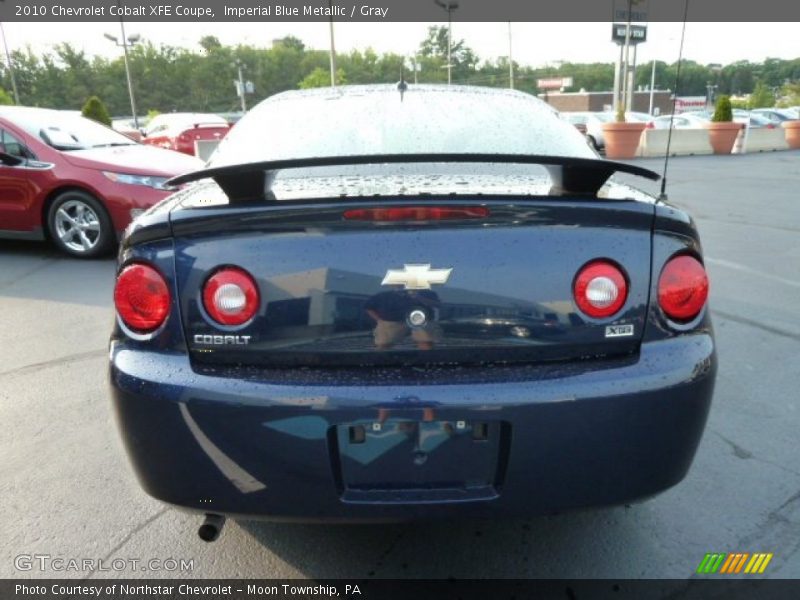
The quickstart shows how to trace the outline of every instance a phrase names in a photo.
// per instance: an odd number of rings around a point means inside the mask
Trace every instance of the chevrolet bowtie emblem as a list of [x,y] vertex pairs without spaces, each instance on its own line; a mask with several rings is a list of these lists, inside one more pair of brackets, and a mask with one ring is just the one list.
[[431,285],[436,284],[442,284],[446,283],[453,268],[441,269],[432,269],[430,264],[406,264],[402,270],[396,270],[392,269],[388,270],[381,284],[382,285],[403,285],[405,289],[412,290],[431,289]]

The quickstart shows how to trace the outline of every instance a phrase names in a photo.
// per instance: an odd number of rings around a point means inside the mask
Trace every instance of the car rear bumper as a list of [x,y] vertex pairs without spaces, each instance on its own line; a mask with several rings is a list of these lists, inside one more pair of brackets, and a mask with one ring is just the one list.
[[[637,357],[563,365],[517,367],[497,374],[490,369],[451,377],[441,373],[405,383],[354,383],[341,376],[327,384],[317,376],[303,384],[296,371],[288,380],[264,376],[233,377],[195,373],[186,356],[130,349],[124,342],[112,342],[110,371],[113,400],[125,445],[143,488],[155,498],[192,510],[258,518],[310,520],[389,520],[428,517],[526,515],[590,506],[620,504],[658,493],[682,480],[691,464],[705,424],[714,387],[716,357],[712,335],[704,333],[643,344]],[[472,430],[480,431],[487,439],[473,439]],[[366,431],[368,446],[357,438]]]

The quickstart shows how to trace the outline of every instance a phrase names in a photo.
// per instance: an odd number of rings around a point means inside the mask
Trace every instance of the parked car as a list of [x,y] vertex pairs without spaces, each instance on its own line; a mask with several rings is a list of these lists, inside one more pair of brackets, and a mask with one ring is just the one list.
[[631,111],[626,113],[626,120],[630,122],[642,122],[646,123],[650,121],[653,117],[648,113]]
[[134,217],[167,196],[171,192],[165,183],[170,177],[196,169],[202,164],[195,159],[160,149],[143,146],[103,125],[69,112],[37,108],[1,106],[0,114],[0,238],[51,239],[63,252],[80,257],[93,257],[107,252],[114,246],[119,235]]
[[202,113],[171,113],[156,115],[148,124],[143,133],[143,143],[192,155],[198,155],[198,147],[205,145],[215,147],[228,132],[231,126],[225,118],[214,114]]
[[562,112],[561,118],[576,127],[581,126],[585,129],[586,138],[590,146],[599,151],[604,150],[605,144],[602,125],[607,122],[612,122],[615,118],[613,113],[605,112]]
[[[702,128],[707,123],[711,121],[712,113],[708,111],[687,111],[675,116],[673,122],[673,128],[677,129],[694,128]],[[771,122],[768,118],[753,111],[747,111],[736,108],[733,112],[733,121],[752,128],[774,128],[775,124]],[[669,114],[655,118],[651,122],[654,128],[669,128],[670,118]]]
[[142,131],[137,126],[136,122],[131,118],[112,119],[112,128],[116,131],[138,142],[142,140]]
[[778,126],[785,121],[797,120],[798,117],[793,113],[788,110],[778,109],[754,109],[750,113],[763,117],[767,119],[775,125]]
[[[226,515],[303,520],[376,520],[533,514],[568,508],[620,504],[651,496],[680,482],[690,466],[709,411],[716,370],[715,346],[707,303],[708,284],[697,232],[687,213],[610,178],[615,171],[656,180],[659,175],[641,167],[598,159],[579,133],[534,96],[513,90],[405,84],[327,88],[283,92],[255,106],[222,142],[205,169],[173,180],[174,185],[194,182],[137,220],[122,243],[114,295],[117,317],[109,348],[111,395],[125,445],[143,488],[155,498],[207,516],[198,533],[207,541],[216,538]],[[506,322],[485,332],[475,326],[482,317]],[[472,319],[467,331],[446,331],[458,319]]]
[[648,128],[663,129],[669,129],[671,122],[674,129],[685,129],[702,128],[711,120],[704,113],[685,112],[677,115],[664,115],[654,118],[648,122]]

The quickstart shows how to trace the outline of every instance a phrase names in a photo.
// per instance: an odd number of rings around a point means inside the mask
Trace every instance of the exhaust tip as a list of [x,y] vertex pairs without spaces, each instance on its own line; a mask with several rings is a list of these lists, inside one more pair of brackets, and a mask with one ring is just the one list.
[[198,536],[204,541],[209,543],[217,540],[221,532],[225,522],[225,517],[221,515],[211,514],[206,514],[204,521],[198,530]]

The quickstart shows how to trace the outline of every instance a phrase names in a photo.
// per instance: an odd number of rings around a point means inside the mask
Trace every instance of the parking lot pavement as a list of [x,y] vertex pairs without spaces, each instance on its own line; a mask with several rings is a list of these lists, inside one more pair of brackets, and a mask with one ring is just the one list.
[[[721,363],[710,420],[694,464],[685,482],[643,504],[517,521],[354,526],[229,523],[218,542],[206,545],[195,536],[199,519],[153,501],[140,490],[125,457],[113,422],[106,386],[106,344],[113,317],[111,299],[113,260],[83,262],[59,256],[47,245],[0,241],[0,418],[5,432],[0,438],[0,494],[5,511],[0,523],[0,577],[57,577],[65,573],[15,570],[14,558],[22,554],[72,558],[175,559],[193,560],[193,571],[155,573],[125,568],[119,576],[269,577],[612,577],[689,577],[706,552],[774,552],[767,576],[800,578],[800,393],[800,151],[756,155],[673,158],[669,178],[669,200],[692,211],[700,228],[712,283],[711,299]],[[661,160],[639,160],[637,164],[660,170]],[[73,577],[108,576],[113,573],[67,573]]]

